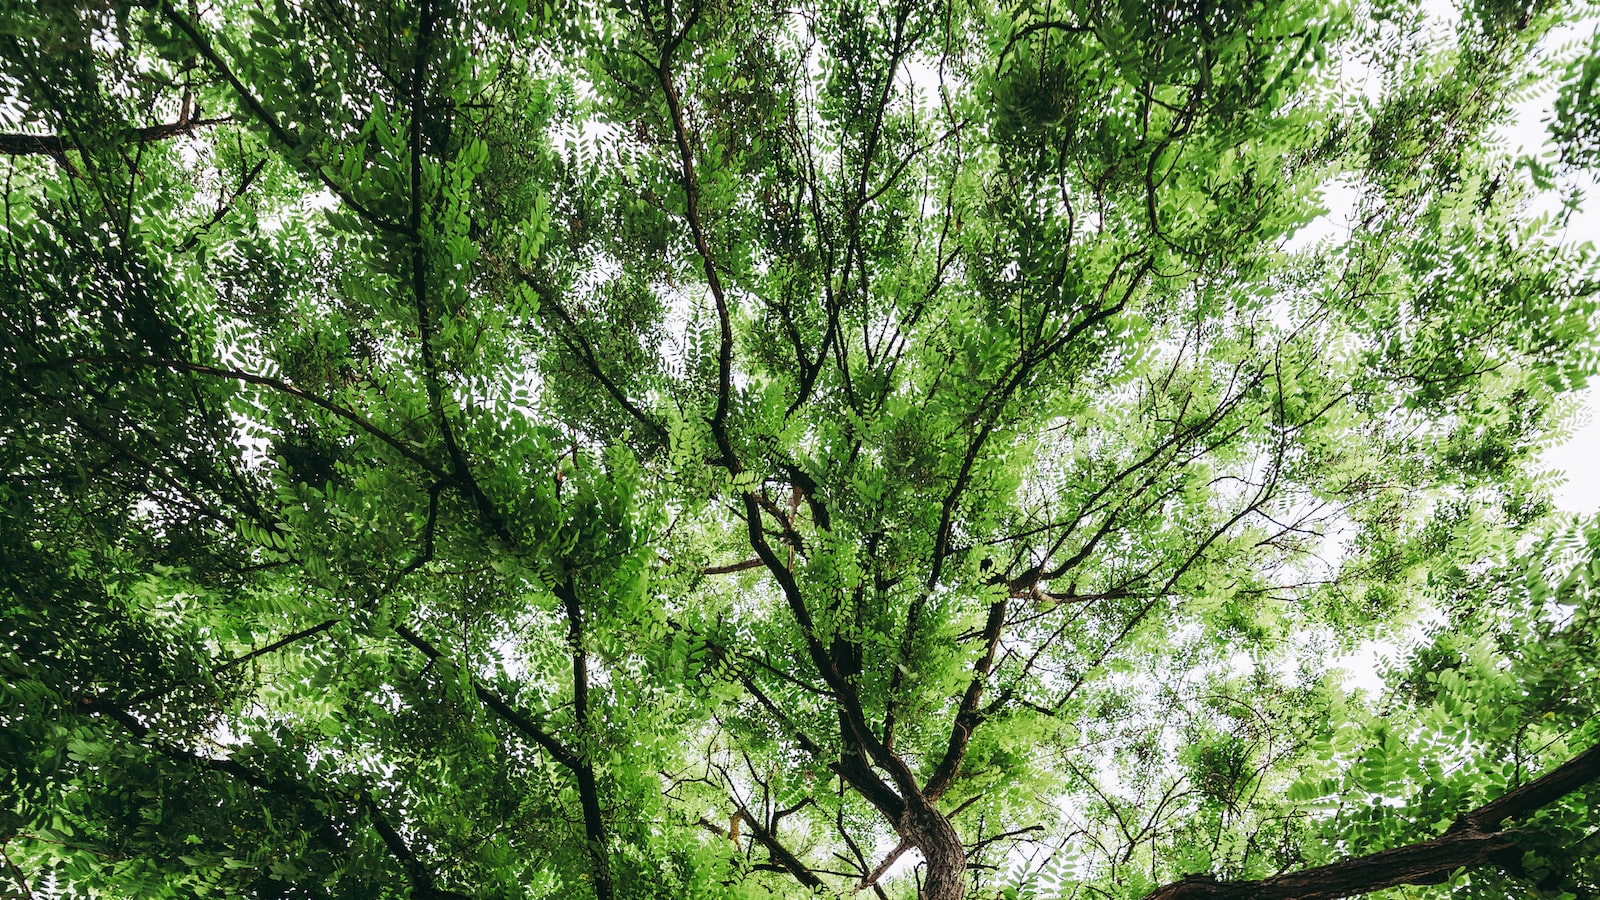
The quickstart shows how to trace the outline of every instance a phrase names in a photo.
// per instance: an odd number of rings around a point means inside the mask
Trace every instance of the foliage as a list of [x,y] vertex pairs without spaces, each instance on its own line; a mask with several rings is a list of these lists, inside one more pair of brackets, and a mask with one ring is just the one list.
[[1556,141],[1563,162],[1591,167],[1600,159],[1600,96],[1596,95],[1600,87],[1600,32],[1591,39],[1590,52],[1570,63],[1556,100],[1552,136]]
[[[1536,455],[1595,369],[1596,259],[1530,210],[1549,171],[1501,151],[1491,131],[1519,98],[1561,78],[1555,136],[1572,168],[1593,164],[1593,61],[1544,60],[1540,38],[1578,12],[1541,3],[1471,3],[1442,26],[1408,3],[617,3],[570,9],[518,0],[51,3],[0,7],[5,216],[0,244],[0,611],[0,847],[21,896],[508,897],[1022,896],[1131,898],[1242,886],[1372,852],[1478,844],[1480,855],[1396,881],[1474,896],[1593,896],[1600,792],[1591,781],[1497,818],[1463,815],[1581,764],[1600,737],[1595,610],[1600,527],[1555,516]],[[1354,687],[1340,661],[1374,640],[1405,648],[1377,694]]]

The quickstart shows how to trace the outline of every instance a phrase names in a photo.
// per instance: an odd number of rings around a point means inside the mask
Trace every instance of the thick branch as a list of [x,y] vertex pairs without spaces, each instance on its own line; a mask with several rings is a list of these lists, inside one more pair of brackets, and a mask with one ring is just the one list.
[[739,680],[763,708],[788,730],[801,749],[827,764],[829,768],[851,786],[892,822],[898,821],[904,809],[904,802],[858,755],[845,754],[829,760],[822,747],[793,723],[747,674],[741,671],[736,673]]
[[1400,885],[1442,884],[1459,868],[1475,868],[1520,857],[1522,852],[1507,833],[1460,832],[1420,843],[1369,854],[1324,866],[1252,882],[1219,882],[1208,876],[1193,876],[1166,886],[1147,896],[1146,900],[1337,900]]
[[[836,666],[832,655],[819,639],[816,627],[794,575],[772,549],[761,530],[760,507],[752,494],[746,492],[744,500],[750,544],[778,583],[815,667],[836,698],[840,715],[841,736],[847,743],[865,751],[876,765],[889,772],[901,794],[908,797],[918,793],[916,780],[903,760],[893,754],[868,728],[854,683]],[[841,762],[838,772],[893,821],[903,808],[901,798],[894,795],[863,760],[849,763]]]
[[1600,745],[1595,746],[1536,780],[1459,817],[1456,824],[1443,835],[1401,847],[1384,850],[1322,866],[1255,881],[1221,882],[1207,876],[1195,876],[1167,885],[1146,896],[1146,900],[1336,900],[1400,885],[1443,884],[1455,871],[1492,865],[1517,866],[1523,853],[1511,834],[1498,829],[1506,819],[1525,816],[1557,801],[1600,776]]
[[[0,133],[0,155],[59,155],[79,147],[72,138],[61,135],[34,135],[18,133]],[[232,121],[229,117],[214,118],[161,124],[133,129],[127,132],[126,141],[132,143],[148,143],[190,134],[197,128],[222,124]]]
[[1523,785],[1488,803],[1460,817],[1449,831],[1474,830],[1488,832],[1497,831],[1505,820],[1523,817],[1558,800],[1600,776],[1600,743],[1538,779]]

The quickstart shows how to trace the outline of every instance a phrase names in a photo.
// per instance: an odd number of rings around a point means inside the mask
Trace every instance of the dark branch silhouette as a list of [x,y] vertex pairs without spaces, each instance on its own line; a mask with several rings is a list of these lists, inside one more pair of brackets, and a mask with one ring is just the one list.
[[1455,871],[1494,865],[1517,870],[1523,853],[1516,841],[1516,833],[1500,830],[1505,821],[1529,815],[1557,801],[1600,776],[1600,745],[1596,745],[1536,780],[1511,791],[1500,798],[1461,815],[1443,835],[1401,847],[1382,850],[1317,867],[1253,881],[1221,882],[1209,876],[1193,876],[1167,885],[1146,896],[1145,900],[1335,900],[1401,885],[1443,884]]
[[[29,155],[47,155],[58,156],[68,151],[80,149],[76,140],[62,135],[34,135],[22,133],[0,133],[0,155],[18,156]],[[191,134],[198,128],[223,124],[231,121],[230,116],[153,125],[134,129],[127,133],[126,141],[130,143],[149,143]]]

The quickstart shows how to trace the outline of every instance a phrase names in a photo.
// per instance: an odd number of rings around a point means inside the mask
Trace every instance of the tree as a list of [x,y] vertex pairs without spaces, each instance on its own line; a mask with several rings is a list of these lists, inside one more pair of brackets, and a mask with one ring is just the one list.
[[[56,2],[3,12],[5,214],[0,252],[3,682],[0,850],[18,895],[341,897],[1028,896],[1315,898],[1434,883],[1468,895],[1592,896],[1600,888],[1596,612],[1600,527],[1555,516],[1532,458],[1595,367],[1595,262],[1528,203],[1564,166],[1586,165],[1588,65],[1574,62],[1559,104],[1562,162],[1512,159],[1491,136],[1515,98],[1567,70],[1541,56],[1541,37],[1572,13],[1543,3],[1468,3],[1441,31],[1405,3],[885,4],[406,2]],[[1410,627],[1420,636],[1376,696],[1346,685],[1340,655]],[[1313,239],[1327,197],[1354,197],[1347,232]]]

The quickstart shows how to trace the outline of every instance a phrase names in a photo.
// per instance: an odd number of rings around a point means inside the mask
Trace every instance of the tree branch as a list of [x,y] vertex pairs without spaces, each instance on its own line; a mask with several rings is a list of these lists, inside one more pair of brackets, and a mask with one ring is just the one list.
[[573,771],[577,784],[589,849],[595,869],[595,887],[598,900],[612,900],[613,884],[609,866],[606,827],[591,755],[588,749],[592,744],[588,700],[589,686],[588,659],[584,643],[584,622],[581,605],[570,574],[566,581],[556,584],[553,591],[562,602],[568,622],[568,642],[571,655],[574,711],[580,742],[576,766]]
[[701,573],[706,576],[711,576],[729,574],[760,568],[764,565],[760,558],[753,558],[739,562],[725,565],[705,567]]
[[[325,811],[331,798],[350,803],[351,797],[319,792],[300,782],[258,772],[232,758],[203,756],[155,738],[150,727],[126,710],[102,700],[88,700],[82,707],[84,711],[102,716],[119,724],[145,747],[173,760],[228,776],[270,796],[292,799],[318,811],[331,832],[338,832],[337,822]],[[464,894],[438,888],[431,873],[382,814],[369,796],[356,801],[370,817],[386,848],[401,866],[412,888],[412,896],[421,900],[467,900]]]
[[1484,832],[1497,831],[1505,820],[1519,818],[1551,804],[1600,776],[1600,743],[1538,779],[1516,788],[1499,798],[1461,816],[1449,831],[1453,832],[1474,830]]
[[160,6],[163,16],[184,35],[198,54],[206,60],[233,89],[240,101],[253,116],[264,125],[274,138],[295,156],[300,156],[303,165],[345,204],[355,211],[361,218],[380,230],[393,234],[410,235],[406,227],[383,218],[355,199],[348,186],[337,183],[323,165],[297,152],[300,143],[299,137],[287,129],[265,105],[239,78],[228,63],[199,29],[168,0],[163,0]]
[[736,464],[726,437],[726,418],[729,411],[732,387],[733,335],[730,310],[700,212],[700,192],[689,135],[681,98],[672,78],[672,55],[700,14],[698,4],[679,36],[664,47],[656,71],[665,97],[679,155],[681,184],[685,192],[685,213],[696,249],[701,258],[707,281],[718,315],[719,336],[717,400],[710,424],[729,466]]
[[312,404],[352,424],[386,444],[436,478],[448,479],[448,473],[397,438],[359,414],[324,397],[304,390],[281,380],[249,372],[174,359],[122,356],[81,356],[24,365],[21,370],[54,368],[65,366],[100,364],[122,366],[135,366],[193,373],[234,380],[269,388]]
[[968,747],[972,733],[983,720],[979,706],[989,674],[992,670],[1005,616],[1006,602],[1002,600],[991,604],[985,628],[985,645],[983,653],[974,665],[974,674],[965,691],[953,723],[945,754],[923,787],[923,793],[930,802],[937,800],[950,786]]
[[432,874],[390,822],[369,795],[363,795],[360,803],[371,819],[385,846],[393,857],[400,863],[413,887],[412,897],[422,900],[467,900],[466,895],[438,888]]
[[[580,764],[577,754],[568,749],[536,723],[509,705],[506,701],[473,676],[470,683],[482,703],[504,721],[544,750],[558,763],[569,770],[575,771]],[[396,624],[395,633],[425,655],[430,661],[442,658],[445,654],[434,645],[403,624]]]
[[557,335],[578,357],[584,367],[634,420],[640,423],[655,441],[663,446],[668,445],[669,437],[666,428],[653,418],[623,392],[620,386],[604,370],[592,347],[579,330],[577,324],[564,307],[555,297],[539,290],[532,278],[525,273],[519,273],[520,280],[527,286],[540,294],[540,310],[552,310],[565,328],[556,330]]
[[746,809],[741,807],[738,814],[748,826],[752,835],[768,852],[772,859],[804,885],[813,890],[823,889],[825,885],[817,875],[779,841],[774,833],[770,832]]
[[867,888],[876,886],[879,881],[907,850],[911,849],[912,845],[907,839],[902,839],[871,872],[863,876],[853,889],[853,892],[858,892]]
[[1222,882],[1210,876],[1192,876],[1159,888],[1144,900],[1336,900],[1396,886],[1445,883],[1455,871],[1493,865],[1518,866],[1523,852],[1510,832],[1498,830],[1506,819],[1523,817],[1557,801],[1600,776],[1600,745],[1596,745],[1536,780],[1511,791],[1500,798],[1461,815],[1445,835],[1296,872],[1254,881]]
[[[61,135],[34,135],[19,133],[0,133],[0,155],[16,156],[33,155],[45,155],[58,156],[70,150],[80,149],[72,138]],[[126,141],[132,143],[146,143],[159,141],[193,133],[194,129],[232,122],[231,116],[206,119],[159,124],[132,129],[126,133]]]

